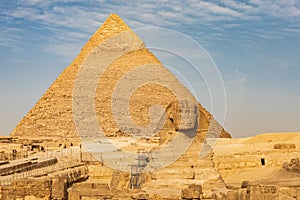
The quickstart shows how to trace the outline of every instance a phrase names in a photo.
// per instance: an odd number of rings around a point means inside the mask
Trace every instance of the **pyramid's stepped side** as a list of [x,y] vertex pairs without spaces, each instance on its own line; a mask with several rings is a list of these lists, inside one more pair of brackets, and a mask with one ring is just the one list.
[[[97,61],[102,62],[107,57],[97,57],[97,52],[103,51],[103,43],[119,35],[127,33],[132,37],[136,36],[130,29],[118,16],[113,14],[104,23],[95,33],[83,48],[79,55],[75,59],[71,65],[65,69],[37,103],[21,121],[14,130],[11,135],[21,137],[48,137],[57,138],[61,137],[68,138],[78,138],[73,116],[73,97],[74,85],[80,68],[87,65],[93,64],[97,65]],[[119,80],[130,71],[135,69],[144,65],[148,65],[152,66],[152,72],[162,79],[155,80],[175,85],[183,96],[191,96],[190,92],[178,82],[176,78],[146,49],[141,40],[136,49],[126,51],[107,67],[99,80],[96,95],[96,107],[97,119],[100,123],[104,131],[109,134],[118,130],[118,124],[116,124],[111,107],[112,91],[116,86]],[[129,109],[133,121],[139,125],[144,125],[149,123],[149,107],[155,104],[159,104],[166,109],[170,104],[179,100],[173,92],[158,84],[147,84],[137,89],[130,98]],[[209,123],[213,120],[212,116],[199,103],[200,122]],[[107,43],[104,50],[114,52],[115,48],[120,48],[118,43]],[[170,121],[164,124],[163,132],[175,126]],[[199,126],[197,131],[202,133],[202,139],[209,128]],[[222,129],[221,137],[229,137],[231,136]],[[115,111],[122,116],[123,110]],[[126,44],[127,48],[131,48],[130,44]],[[134,77],[137,79],[143,79],[143,77]],[[145,71],[144,76],[148,76]]]
[[115,15],[111,15],[94,34],[82,49],[78,56],[74,60],[62,73],[45,93],[42,97],[36,104],[20,122],[16,127],[11,134],[12,136],[25,137],[31,136],[44,137],[78,137],[75,128],[72,112],[72,97],[76,76],[81,65],[95,47],[108,38],[124,31],[130,30],[126,24]]

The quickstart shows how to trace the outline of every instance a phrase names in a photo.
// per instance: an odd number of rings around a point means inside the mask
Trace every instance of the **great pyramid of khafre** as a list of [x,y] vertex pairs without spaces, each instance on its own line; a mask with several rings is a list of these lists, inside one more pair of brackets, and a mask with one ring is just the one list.
[[[158,124],[163,124],[163,127],[147,127],[151,130],[157,129],[162,140],[170,138],[169,129],[176,130],[188,128],[197,125],[197,132],[203,140],[207,132],[212,135],[220,130],[220,137],[231,137],[198,102],[194,110],[193,105],[177,96],[189,97],[191,101],[195,101],[188,90],[174,77],[146,47],[134,32],[115,14],[111,14],[99,29],[92,36],[72,63],[60,75],[36,104],[20,122],[10,135],[21,138],[63,138],[78,139],[78,128],[84,132],[88,130],[92,131],[95,124],[91,124],[87,118],[95,117],[105,134],[109,136],[114,136],[128,132],[140,132],[138,128],[125,127],[130,119],[140,127],[146,127],[153,119]],[[152,112],[155,119],[149,117],[150,107],[158,104],[167,112],[165,118]],[[77,117],[78,125],[74,119],[74,111],[83,114],[87,114],[90,108],[94,114],[81,119]],[[89,99],[93,102],[86,101],[81,105],[79,100],[89,96],[87,90],[93,90],[94,86],[95,94]],[[130,94],[128,103],[124,100]],[[96,75],[102,75],[94,81]],[[124,113],[131,113],[129,118]],[[85,74],[79,75],[85,70]],[[118,104],[113,108],[112,104]],[[195,120],[197,116],[199,116],[199,120]],[[122,86],[121,81],[126,87]],[[148,83],[143,82],[146,79]]]

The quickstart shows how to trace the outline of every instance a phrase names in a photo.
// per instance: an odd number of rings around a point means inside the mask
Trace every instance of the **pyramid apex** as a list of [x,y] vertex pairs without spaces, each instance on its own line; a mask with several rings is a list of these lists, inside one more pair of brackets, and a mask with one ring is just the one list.
[[102,42],[105,40],[118,34],[125,31],[131,31],[133,32],[130,28],[117,14],[113,13],[111,13],[104,22],[92,36],[82,49],[82,50],[78,56],[77,56],[73,62],[73,64],[75,64],[79,66],[89,53],[97,46]]
[[115,13],[111,13],[107,18],[107,19],[110,18],[119,18],[121,21],[122,19],[119,15]]
[[111,32],[120,32],[124,31],[131,30],[129,27],[117,14],[113,13],[108,16],[108,17],[104,22],[102,26],[100,28],[102,27],[108,31]]

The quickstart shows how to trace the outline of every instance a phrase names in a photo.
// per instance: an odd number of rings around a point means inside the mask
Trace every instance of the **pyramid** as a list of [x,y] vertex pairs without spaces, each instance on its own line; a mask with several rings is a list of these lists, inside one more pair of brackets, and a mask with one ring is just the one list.
[[79,54],[70,65],[60,75],[35,105],[18,124],[10,136],[21,138],[66,138],[79,142],[81,137],[93,137],[97,132],[99,125],[106,136],[111,137],[124,134],[145,135],[154,133],[161,138],[162,143],[174,137],[173,133],[179,130],[186,130],[196,127],[196,137],[202,142],[207,134],[213,134],[217,131],[221,132],[220,137],[231,137],[215,120],[212,115],[199,104],[191,94],[162,64],[145,46],[142,40],[115,14],[111,14],[85,45]]

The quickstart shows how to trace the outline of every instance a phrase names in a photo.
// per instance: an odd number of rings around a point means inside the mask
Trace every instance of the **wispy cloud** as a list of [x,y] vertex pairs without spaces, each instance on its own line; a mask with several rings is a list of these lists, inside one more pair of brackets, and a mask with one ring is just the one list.
[[247,78],[247,76],[243,73],[240,71],[236,69],[235,74],[235,84],[239,86],[245,85],[243,84],[246,82]]
[[236,9],[242,11],[249,11],[255,8],[253,5],[249,4],[248,4],[245,2],[236,1],[232,0],[220,0],[221,3],[233,9]]
[[[68,8],[61,7],[57,7],[46,9],[42,9],[31,7],[23,7],[17,8],[8,13],[8,16],[21,19],[25,19],[28,21],[32,21],[44,24],[50,26],[58,27],[63,27],[77,29],[84,31],[90,31],[94,30],[94,27],[100,25],[100,22],[96,20],[97,18],[104,19],[105,15],[101,15],[96,12],[86,10],[78,6],[74,6],[72,7],[66,7]],[[61,12],[57,12],[58,9]]]
[[229,80],[225,81],[227,93],[227,97],[229,98],[229,101],[236,103],[240,103],[249,93],[250,92],[248,82],[248,77],[245,73],[238,69],[236,69],[229,75],[228,73],[228,79]]
[[300,35],[300,29],[294,28],[283,28],[282,31],[289,33],[297,34]]
[[249,2],[255,5],[256,9],[253,10],[258,14],[263,14],[271,16],[276,18],[280,18],[289,20],[293,20],[299,18],[300,16],[300,2],[297,0],[281,1],[283,0],[250,0]]
[[13,49],[14,49],[15,52],[18,52],[23,50],[22,46],[27,43],[26,40],[24,40],[21,34],[22,33],[22,29],[13,27],[2,27],[4,28],[0,29],[0,36],[1,34],[0,41],[0,46],[9,47]]
[[[262,19],[266,16],[295,23],[300,16],[299,2],[296,0],[286,1],[274,0],[251,0],[244,2],[233,0],[202,1],[196,0],[176,1],[166,0],[152,1],[154,0],[112,1],[107,1],[103,0],[83,2],[79,0],[55,0],[51,1],[35,0],[19,0],[11,3],[1,4],[0,11],[0,20],[5,23],[9,23],[11,28],[15,28],[23,23],[23,28],[33,23],[42,25],[42,31],[48,31],[48,40],[62,43],[85,41],[100,25],[110,13],[116,12],[124,18],[129,25],[135,28],[142,27],[146,24],[177,29],[188,30],[191,34],[195,34],[205,42],[209,40],[207,32],[209,30],[213,32],[210,36],[215,39],[222,39],[226,38],[225,31],[233,29],[244,24],[244,22],[255,21]],[[12,36],[15,31],[7,29],[0,32],[4,36],[0,41],[0,45],[14,47],[27,39],[21,36]],[[255,32],[253,36],[263,39],[274,39],[272,32]],[[45,36],[37,36],[37,38]]]

